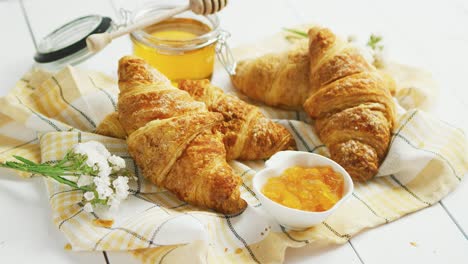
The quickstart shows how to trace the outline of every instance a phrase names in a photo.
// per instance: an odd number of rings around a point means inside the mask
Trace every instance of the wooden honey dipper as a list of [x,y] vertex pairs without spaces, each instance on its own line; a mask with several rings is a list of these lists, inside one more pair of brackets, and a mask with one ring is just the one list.
[[166,12],[144,20],[135,23],[126,27],[120,29],[114,32],[107,32],[89,35],[86,40],[87,46],[90,51],[94,53],[99,51],[109,44],[112,40],[132,32],[136,30],[141,29],[162,21],[183,12],[190,10],[197,14],[204,15],[214,14],[224,8],[227,4],[228,0],[189,0],[189,4],[179,7],[173,9]]

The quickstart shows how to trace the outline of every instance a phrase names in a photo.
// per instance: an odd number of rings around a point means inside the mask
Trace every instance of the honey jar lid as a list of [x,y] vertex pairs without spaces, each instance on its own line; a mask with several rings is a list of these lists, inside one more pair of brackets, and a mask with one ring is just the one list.
[[39,42],[36,49],[37,51],[33,59],[39,64],[74,64],[89,58],[92,54],[88,49],[86,43],[86,38],[92,34],[106,32],[112,30],[113,27],[112,18],[96,15],[88,15],[71,21],[61,26],[54,30]]

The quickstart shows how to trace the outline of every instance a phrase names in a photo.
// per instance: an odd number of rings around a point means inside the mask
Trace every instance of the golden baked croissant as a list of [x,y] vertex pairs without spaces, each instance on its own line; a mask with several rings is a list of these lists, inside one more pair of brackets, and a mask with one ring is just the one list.
[[276,54],[268,54],[259,58],[241,61],[237,63],[236,72],[231,78],[233,85],[239,90],[250,98],[260,101],[268,105],[291,109],[301,109],[303,103],[310,94],[309,79],[309,59],[307,49],[307,42],[303,42],[291,50]]
[[363,58],[355,48],[348,43],[336,37],[330,30],[316,27],[308,31],[310,44],[309,52],[310,60],[310,86],[315,92],[304,102],[304,109],[312,118],[316,119],[315,128],[320,138],[329,149],[332,159],[342,165],[355,180],[360,181],[370,179],[377,173],[380,163],[387,153],[394,119],[394,104],[385,79],[378,71]]
[[246,103],[238,98],[224,93],[222,89],[214,86],[207,80],[186,80],[179,82],[179,89],[186,91],[196,100],[205,103],[210,111],[221,113],[225,120],[215,128],[224,135],[223,141],[226,148],[228,160],[240,159],[243,160],[250,160],[265,159],[282,150],[291,149],[295,147],[295,143],[293,138],[287,129],[265,117],[257,107]]
[[[236,67],[236,73],[231,78],[233,85],[239,90],[250,98],[260,101],[268,105],[282,108],[300,110],[305,100],[318,88],[309,85],[310,80],[309,71],[310,59],[308,49],[307,42],[300,42],[299,44],[284,52],[267,54],[258,58],[239,61]],[[396,84],[392,77],[383,71],[379,71],[385,81],[385,85],[393,95],[396,89]]]
[[119,90],[118,113],[120,122],[128,135],[127,141],[129,152],[143,172],[144,176],[157,185],[164,187],[172,192],[180,199],[195,205],[212,209],[224,213],[236,213],[246,208],[246,202],[240,198],[240,189],[241,179],[226,162],[226,153],[222,140],[222,135],[213,129],[223,118],[221,114],[209,112],[204,104],[193,100],[188,93],[172,86],[169,80],[141,59],[136,57],[126,56],[119,61]]
[[[214,128],[223,134],[223,140],[227,153],[227,160],[241,159],[242,160],[255,160],[267,158],[279,151],[294,148],[295,144],[294,140],[290,133],[282,126],[273,122],[265,117],[257,107],[248,104],[234,96],[227,95],[219,88],[212,85],[208,80],[192,81],[187,80],[179,82],[179,88],[188,92],[194,99],[205,103],[210,111],[222,113],[225,120]],[[99,125],[95,133],[108,136],[125,139],[127,135],[118,118],[118,112],[110,113]]]
[[106,136],[118,138],[125,139],[127,135],[120,122],[118,117],[118,113],[117,112],[113,112],[109,114],[108,114],[101,122],[96,129],[95,133]]
[[250,97],[273,106],[296,108],[302,105],[307,113],[316,120],[315,127],[321,139],[329,147],[332,158],[345,167],[355,180],[365,180],[374,176],[377,172],[381,161],[386,154],[394,119],[394,107],[391,94],[395,92],[395,82],[392,77],[383,71],[377,70],[365,60],[352,45],[339,39],[329,30],[316,27],[309,31],[309,50],[300,45],[286,52],[275,54],[268,54],[256,59],[248,60],[239,62],[232,80],[235,87]]

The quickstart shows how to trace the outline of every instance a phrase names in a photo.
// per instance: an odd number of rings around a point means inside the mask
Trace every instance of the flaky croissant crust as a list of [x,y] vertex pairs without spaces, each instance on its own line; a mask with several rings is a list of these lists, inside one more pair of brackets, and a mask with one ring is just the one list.
[[302,107],[315,121],[315,129],[320,138],[330,151],[331,157],[345,168],[355,180],[361,181],[369,179],[376,175],[380,164],[388,150],[391,132],[395,118],[395,108],[391,93],[395,91],[395,81],[385,72],[377,70],[365,60],[355,47],[337,37],[329,29],[315,27],[308,31],[309,45],[299,45],[285,52],[265,55],[258,58],[238,62],[235,75],[231,77],[234,86],[249,97],[260,101],[268,105],[295,109]]
[[120,90],[118,106],[119,120],[128,135],[127,141],[131,155],[142,170],[144,176],[155,184],[165,188],[176,194],[179,199],[201,207],[210,208],[223,213],[236,213],[246,208],[246,202],[240,198],[239,187],[241,183],[241,179],[226,162],[226,153],[222,140],[222,135],[212,128],[222,121],[222,114],[209,112],[204,104],[193,100],[188,93],[172,86],[168,79],[150,66],[142,59],[136,57],[126,56],[119,61],[119,86]]
[[395,121],[395,106],[388,86],[388,80],[363,58],[356,49],[346,42],[338,38],[328,29],[317,27],[309,30],[310,84],[314,92],[304,103],[304,109],[315,121],[315,128],[320,138],[330,150],[331,157],[346,169],[355,180],[360,181],[368,180],[377,174],[379,166],[387,152],[391,135],[391,131]]
[[179,83],[179,88],[189,93],[194,99],[205,103],[210,111],[223,114],[223,121],[215,128],[223,134],[223,141],[226,147],[228,160],[240,159],[241,160],[255,160],[268,158],[278,151],[295,148],[295,143],[293,138],[287,129],[267,118],[261,113],[259,108],[246,103],[235,96],[225,94],[220,88],[214,86],[207,80],[184,80]]

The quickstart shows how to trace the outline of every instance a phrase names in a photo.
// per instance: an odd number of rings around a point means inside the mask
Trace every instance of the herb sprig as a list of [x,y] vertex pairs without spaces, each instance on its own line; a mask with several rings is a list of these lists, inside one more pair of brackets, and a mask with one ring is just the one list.
[[291,33],[298,35],[302,37],[308,38],[308,34],[305,32],[298,30],[285,28],[282,30],[284,30]]
[[[379,68],[383,68],[385,64],[385,59],[384,61],[383,53],[384,45],[382,44],[383,38],[382,36],[371,34],[368,41],[367,41],[366,45],[369,49],[369,51],[371,55],[372,63],[375,67]],[[293,36],[286,36],[286,39],[295,38],[308,38],[308,34],[306,32],[298,30],[286,28],[283,28],[284,31],[288,32],[293,34]],[[354,42],[353,38],[349,37],[348,40],[350,42]]]
[[79,189],[85,191],[91,190],[91,188],[84,186],[78,186],[77,183],[66,178],[63,176],[72,176],[91,175],[96,176],[99,171],[91,167],[86,164],[87,157],[85,155],[74,153],[73,151],[69,151],[62,160],[55,163],[36,163],[23,157],[14,155],[13,157],[19,161],[7,161],[4,163],[0,163],[0,167],[8,168],[40,175],[51,178],[61,183],[69,186],[75,189]]
[[371,48],[375,51],[382,51],[384,47],[382,44],[381,45],[383,39],[382,36],[371,34],[367,43],[366,44],[367,46]]
[[88,212],[93,212],[95,206],[100,205],[108,206],[111,212],[115,211],[118,207],[121,201],[127,198],[129,189],[128,183],[130,174],[125,168],[126,166],[125,161],[120,157],[113,155],[107,150],[103,144],[95,141],[89,141],[87,142],[78,144],[72,149],[67,152],[63,159],[53,162],[37,163],[20,156],[12,156],[17,161],[8,161],[0,163],[0,167],[12,169],[31,173],[35,175],[41,175],[68,186],[75,190],[81,190],[83,194],[84,210]]

